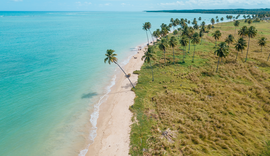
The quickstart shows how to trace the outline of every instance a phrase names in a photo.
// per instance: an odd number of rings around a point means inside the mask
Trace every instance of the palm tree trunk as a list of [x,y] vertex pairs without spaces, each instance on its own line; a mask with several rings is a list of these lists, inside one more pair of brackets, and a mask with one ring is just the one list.
[[184,62],[185,51],[184,48],[186,49],[184,46],[183,51],[183,64]]
[[267,60],[267,63],[270,57],[270,53]]
[[262,51],[262,45],[261,47],[261,53]]
[[201,38],[201,41],[200,46],[202,43],[202,39],[204,38]]
[[218,69],[220,57],[219,56],[218,61],[216,72],[218,72]]
[[114,63],[118,65],[120,69],[124,72],[125,75],[128,79],[131,84],[133,87],[134,88],[135,88],[133,84],[129,78],[130,77],[127,77],[127,75],[125,72],[115,60]]
[[245,62],[247,61],[248,52],[249,48],[250,38],[249,36],[249,39],[247,51]]
[[153,36],[150,29],[149,30],[149,31],[151,35],[153,43],[154,43]]
[[194,51],[192,60],[192,64],[194,62],[195,50],[195,44],[194,47]]
[[237,59],[239,51],[237,51],[236,60],[237,62]]
[[164,52],[164,63],[166,67],[166,62],[165,59],[166,61],[165,56],[165,49]]
[[236,26],[235,28],[235,32],[234,37],[236,33]]
[[148,35],[146,30],[147,39],[148,41],[148,45],[150,45]]
[[152,81],[154,81],[153,69],[151,64],[151,60],[150,63],[152,74]]
[[189,45],[188,54],[190,50],[190,37],[189,39]]
[[173,47],[173,53],[174,63],[175,65],[175,58],[174,49]]

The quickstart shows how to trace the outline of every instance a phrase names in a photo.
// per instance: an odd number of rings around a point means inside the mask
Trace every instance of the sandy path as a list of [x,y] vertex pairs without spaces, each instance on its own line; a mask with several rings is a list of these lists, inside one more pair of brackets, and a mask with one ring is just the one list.
[[[91,144],[86,155],[87,156],[127,156],[129,152],[129,147],[130,141],[129,137],[132,113],[129,110],[129,106],[134,104],[135,93],[131,91],[132,87],[127,79],[122,72],[121,74],[117,75],[116,82],[115,86],[113,86],[108,98],[100,107],[99,116],[97,124],[98,129],[97,130],[97,136],[95,139],[93,144]],[[143,55],[143,51],[140,52],[133,56],[129,62],[124,68],[126,72],[131,74],[131,78],[132,83],[136,83],[137,79],[138,79],[138,75],[133,74],[133,71],[139,70],[144,62],[140,59]],[[134,59],[135,56],[138,59]]]

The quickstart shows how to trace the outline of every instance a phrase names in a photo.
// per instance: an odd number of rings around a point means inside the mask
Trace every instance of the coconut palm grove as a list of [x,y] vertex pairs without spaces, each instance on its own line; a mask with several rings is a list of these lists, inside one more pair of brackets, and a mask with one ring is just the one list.
[[[193,21],[188,21],[184,18],[168,19],[169,24],[161,23],[160,28],[151,32],[151,22],[145,22],[142,28],[146,33],[147,45],[144,55],[141,59],[145,62],[140,71],[135,71],[131,74],[139,74],[137,85],[132,90],[136,93],[135,104],[129,108],[133,113],[131,132],[130,154],[135,156],[140,155],[175,155],[179,156],[194,155],[202,156],[211,155],[232,155],[236,156],[251,155],[258,155],[263,156],[270,155],[270,45],[267,40],[270,36],[270,21],[263,18],[260,14],[227,16],[228,22],[222,22],[225,18],[213,17],[208,25],[199,17],[195,17]],[[114,51],[109,50],[111,56]],[[114,58],[111,62],[118,62]],[[242,20],[237,18],[244,16]]]

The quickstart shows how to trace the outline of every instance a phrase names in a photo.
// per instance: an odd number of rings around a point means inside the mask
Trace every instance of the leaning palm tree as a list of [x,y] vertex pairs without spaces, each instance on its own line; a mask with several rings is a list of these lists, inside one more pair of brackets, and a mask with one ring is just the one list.
[[194,61],[195,51],[196,43],[197,45],[200,41],[200,38],[198,33],[197,32],[195,33],[194,34],[191,42],[194,46],[194,51],[192,60],[192,64]]
[[238,27],[240,23],[237,19],[233,24],[234,24],[235,28],[235,35],[236,33],[236,27]]
[[228,45],[228,46],[232,43],[233,43],[235,39],[234,40],[234,36],[230,34],[225,40],[225,41]]
[[163,27],[160,33],[162,37],[166,36],[169,32],[167,28]]
[[202,28],[199,33],[199,37],[201,38],[201,43],[199,44],[202,44],[202,40],[204,35],[204,32]]
[[262,51],[262,47],[264,46],[265,47],[266,46],[266,42],[267,38],[263,37],[258,41],[258,43],[261,47],[261,53]]
[[[186,48],[186,47],[188,44],[188,38],[185,36],[183,36],[180,41],[181,46],[185,47],[184,48],[183,51],[183,63],[185,63],[184,59]],[[185,50],[184,51],[184,49],[185,49]]]
[[147,41],[148,39],[148,45],[150,45],[147,31],[148,31],[148,23],[146,22],[143,24],[143,28],[142,29],[146,31]]
[[164,63],[166,66],[166,57],[165,59],[166,48],[168,47],[168,43],[166,38],[162,38],[160,44],[159,45],[159,49],[163,51],[164,53]]
[[156,59],[155,55],[153,51],[153,47],[151,46],[149,46],[147,50],[142,57],[141,60],[144,60],[144,62],[150,64],[151,69],[152,73],[152,81],[154,81],[153,69],[151,64],[151,60],[156,60]]
[[221,34],[220,30],[216,30],[213,34],[212,32],[212,36],[214,37],[215,41],[215,48],[216,46],[217,40],[219,40],[221,36]]
[[224,58],[229,54],[229,50],[228,45],[227,46],[225,42],[221,42],[218,46],[218,50],[217,48],[214,53],[215,54],[218,56],[218,60],[216,72],[218,72],[218,70],[219,62],[220,58],[224,57]]
[[248,52],[249,48],[250,38],[254,38],[257,34],[257,31],[255,27],[253,26],[252,26],[248,29],[247,34],[249,38],[248,44],[246,57],[245,62],[247,61]]
[[237,61],[238,53],[241,49],[241,54],[242,52],[245,48],[246,47],[247,47],[246,41],[241,37],[241,39],[240,37],[235,45],[235,48],[237,51],[236,59]]
[[154,42],[153,37],[153,33],[152,35],[150,28],[151,30],[151,23],[150,22],[146,22],[147,24],[147,28],[150,33],[150,34],[152,38],[153,43]]
[[172,36],[169,41],[169,45],[172,49],[173,47],[173,53],[174,65],[175,63],[175,58],[174,49],[177,44],[178,44],[177,40],[175,36]]
[[118,65],[120,69],[124,72],[125,76],[125,78],[126,76],[133,87],[134,88],[135,88],[131,81],[130,81],[129,77],[125,72],[120,66],[117,62],[117,57],[116,59],[117,54],[114,53],[115,51],[111,49],[108,49],[105,55],[107,57],[104,59],[104,63],[108,62],[109,64],[114,63]]

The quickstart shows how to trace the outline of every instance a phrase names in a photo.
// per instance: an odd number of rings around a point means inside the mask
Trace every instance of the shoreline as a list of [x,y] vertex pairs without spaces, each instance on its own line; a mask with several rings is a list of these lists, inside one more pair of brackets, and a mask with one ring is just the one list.
[[[115,84],[111,87],[110,91],[107,95],[108,97],[99,106],[99,114],[96,127],[97,127],[96,134],[97,134],[92,144],[89,145],[88,150],[86,149],[81,151],[80,155],[86,153],[86,156],[96,155],[128,155],[129,151],[130,136],[129,134],[131,129],[130,126],[132,124],[131,119],[133,114],[130,112],[129,107],[134,104],[135,93],[131,90],[132,86],[130,84],[128,80],[120,70],[121,69],[117,69]],[[123,67],[126,73],[130,73],[131,75],[130,79],[135,86],[139,75],[133,74],[133,71],[140,69],[144,62],[140,59],[144,55],[145,43],[136,47],[142,46],[142,50],[136,50],[140,53],[132,54],[127,64]],[[137,56],[137,59],[133,58]]]

